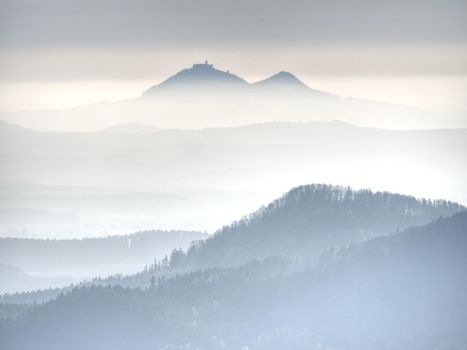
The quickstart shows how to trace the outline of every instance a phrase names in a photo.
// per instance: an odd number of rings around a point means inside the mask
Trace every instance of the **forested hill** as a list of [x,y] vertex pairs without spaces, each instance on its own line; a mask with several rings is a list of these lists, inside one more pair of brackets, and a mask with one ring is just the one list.
[[[193,245],[185,252],[179,249],[173,251],[169,259],[160,260],[157,264],[134,275],[118,276],[94,280],[82,285],[121,285],[125,287],[148,287],[153,276],[156,280],[161,277],[169,278],[182,273],[212,268],[236,267],[254,260],[260,260],[272,257],[282,257],[308,266],[323,253],[332,248],[336,250],[351,244],[357,244],[372,238],[393,233],[408,227],[428,223],[442,216],[446,217],[465,209],[462,205],[442,200],[419,200],[413,197],[384,192],[373,192],[369,190],[356,191],[345,187],[314,184],[295,188],[273,202],[241,220],[219,230],[212,236]],[[51,290],[1,297],[1,302],[28,303],[32,301],[42,302],[58,295],[60,290]],[[138,243],[133,240],[132,247]]]
[[238,268],[205,270],[162,280],[157,286],[143,290],[114,287],[77,288],[48,303],[36,306],[14,319],[5,319],[0,324],[0,347],[6,349],[87,349],[116,350],[133,348],[138,349],[249,349],[253,350],[300,349],[388,350],[463,349],[467,345],[465,296],[467,292],[467,211],[448,217],[422,227],[411,228],[398,234],[377,238],[332,255],[323,263],[313,269],[270,277],[263,273],[271,262],[251,263]]
[[173,259],[173,264],[201,267],[237,266],[248,261],[278,255],[289,256],[305,254],[316,255],[331,247],[338,248],[353,243],[358,243],[377,236],[384,235],[416,225],[425,224],[443,216],[449,216],[466,208],[458,204],[442,200],[417,199],[413,197],[385,192],[373,192],[369,190],[355,191],[346,187],[314,184],[295,188],[273,202],[241,220],[221,229],[211,237],[191,247],[185,255],[178,252]]

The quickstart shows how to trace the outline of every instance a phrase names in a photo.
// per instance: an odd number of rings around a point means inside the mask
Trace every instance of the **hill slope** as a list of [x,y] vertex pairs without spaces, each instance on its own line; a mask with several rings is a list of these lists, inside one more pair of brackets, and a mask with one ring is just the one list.
[[180,258],[180,264],[199,267],[222,266],[237,266],[253,259],[261,259],[271,256],[316,256],[330,248],[338,249],[351,243],[355,244],[381,235],[385,235],[416,225],[425,224],[441,216],[449,216],[464,209],[460,204],[444,201],[418,200],[413,197],[383,192],[373,192],[369,190],[354,191],[349,188],[316,184],[295,188],[270,204],[240,221],[223,228],[206,240],[190,248],[186,256]]

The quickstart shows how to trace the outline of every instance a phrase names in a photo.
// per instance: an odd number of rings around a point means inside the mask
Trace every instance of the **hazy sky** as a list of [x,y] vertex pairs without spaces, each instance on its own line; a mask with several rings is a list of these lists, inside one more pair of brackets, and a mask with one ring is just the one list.
[[222,69],[228,69],[250,80],[261,79],[280,70],[292,71],[311,86],[342,94],[420,105],[430,108],[448,107],[454,109],[466,107],[458,90],[467,88],[467,2],[463,0],[409,0],[381,1],[359,0],[300,0],[296,1],[246,0],[227,1],[211,0],[130,0],[0,0],[0,110],[59,107],[102,100],[136,96],[150,85],[197,61],[208,59]]

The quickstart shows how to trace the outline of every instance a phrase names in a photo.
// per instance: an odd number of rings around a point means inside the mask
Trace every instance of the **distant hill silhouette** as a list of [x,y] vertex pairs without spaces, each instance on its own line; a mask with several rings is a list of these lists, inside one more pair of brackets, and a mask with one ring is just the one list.
[[218,96],[218,94],[224,92],[241,94],[243,97],[247,96],[251,98],[264,98],[266,94],[286,94],[289,98],[294,96],[302,98],[305,97],[335,97],[334,95],[324,92],[312,89],[292,74],[286,71],[282,71],[266,79],[250,84],[245,80],[227,71],[223,71],[216,69],[213,65],[206,62],[205,64],[194,64],[190,69],[184,69],[157,85],[153,86],[144,92],[143,97],[155,97],[162,93],[191,93],[208,92],[214,96]]
[[254,91],[259,94],[285,94],[290,97],[304,98],[309,97],[319,97],[327,99],[334,99],[338,97],[326,92],[313,89],[304,83],[294,75],[286,71],[282,71],[266,79],[253,83],[252,86]]
[[309,87],[301,81],[291,73],[284,71],[282,71],[264,80],[253,83],[258,86],[261,85],[276,84],[280,84],[293,85],[299,87]]
[[216,89],[221,88],[235,88],[241,86],[247,86],[248,84],[245,80],[233,74],[215,69],[213,65],[206,62],[205,64],[194,64],[190,69],[184,69],[157,85],[150,88],[144,92],[144,96],[150,96],[157,92],[171,91],[172,89],[181,88],[212,88]]
[[30,291],[55,287],[62,287],[71,284],[74,280],[69,277],[63,277],[57,276],[48,278],[32,276],[24,272],[23,270],[16,266],[0,262],[0,294]]
[[161,130],[153,126],[134,122],[127,122],[129,123],[119,124],[100,130],[99,132],[114,134],[150,134]]
[[[373,101],[350,97],[342,98],[331,93],[311,88],[290,72],[281,71],[261,81],[251,83],[227,70],[221,70],[206,62],[182,70],[158,84],[150,87],[138,98],[109,102],[104,102],[65,109],[13,112],[0,112],[0,119],[34,129],[45,131],[97,131],[119,124],[134,123],[153,125],[162,128],[194,128],[217,127],[277,121],[297,121],[340,120],[363,126],[393,128],[426,128],[453,127],[442,122],[442,118],[420,108],[383,102]],[[460,120],[455,127],[466,127]]]
[[20,267],[25,271],[40,275],[59,276],[63,275],[74,276],[78,278],[88,277],[106,276],[110,274],[135,272],[140,270],[146,265],[151,265],[156,257],[160,259],[177,247],[186,249],[192,241],[208,238],[206,233],[192,231],[158,231],[154,230],[119,236],[110,236],[99,238],[69,239],[46,239],[0,238],[0,261]]

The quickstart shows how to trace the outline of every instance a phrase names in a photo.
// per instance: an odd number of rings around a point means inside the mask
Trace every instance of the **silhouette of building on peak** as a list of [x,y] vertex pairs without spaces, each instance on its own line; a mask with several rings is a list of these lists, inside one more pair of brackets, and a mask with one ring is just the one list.
[[214,68],[213,64],[209,64],[207,60],[203,63],[193,64],[192,69],[200,69],[207,70],[205,69],[211,70],[209,69],[214,69]]

